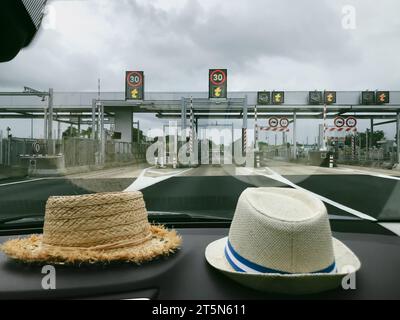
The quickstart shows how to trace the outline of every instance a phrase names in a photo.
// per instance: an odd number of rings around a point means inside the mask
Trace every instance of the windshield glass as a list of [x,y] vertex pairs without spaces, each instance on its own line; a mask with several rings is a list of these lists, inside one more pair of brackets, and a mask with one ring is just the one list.
[[11,61],[0,63],[0,230],[11,223],[37,223],[45,213],[49,196],[121,191],[142,191],[149,214],[157,221],[232,219],[240,195],[246,188],[275,187],[306,190],[324,202],[331,218],[361,219],[380,222],[399,221],[400,169],[399,129],[400,117],[399,58],[399,1],[382,0],[377,11],[376,2],[366,1],[212,1],[48,1],[41,26],[33,42]]

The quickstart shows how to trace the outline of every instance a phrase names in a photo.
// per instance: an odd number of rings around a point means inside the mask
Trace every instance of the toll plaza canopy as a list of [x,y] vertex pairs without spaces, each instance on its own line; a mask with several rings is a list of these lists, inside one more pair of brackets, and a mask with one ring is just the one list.
[[[228,99],[209,100],[207,92],[146,92],[144,101],[126,101],[124,92],[102,92],[99,101],[97,92],[53,92],[52,105],[54,112],[53,120],[70,123],[78,119],[81,124],[92,122],[92,114],[95,110],[96,102],[101,104],[104,108],[106,121],[114,117],[116,113],[121,111],[137,113],[154,113],[159,117],[182,117],[189,100],[192,96],[195,114],[197,118],[242,118],[243,109],[248,107],[248,118],[253,117],[252,112],[257,104],[257,92],[229,92]],[[336,91],[336,102],[327,106],[329,118],[348,113],[360,118],[386,118],[393,119],[400,110],[400,91],[390,91],[390,103],[361,105],[361,91]],[[0,92],[0,118],[43,118],[49,104],[45,96],[38,93]],[[284,101],[280,104],[258,105],[258,114],[267,116],[277,114],[289,114],[297,113],[297,118],[320,118],[323,105],[309,104],[309,91],[285,91]]]

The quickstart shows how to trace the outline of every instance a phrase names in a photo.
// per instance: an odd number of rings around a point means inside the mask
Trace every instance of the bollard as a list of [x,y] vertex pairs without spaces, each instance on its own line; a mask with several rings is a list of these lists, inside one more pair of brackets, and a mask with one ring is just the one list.
[[334,156],[332,155],[330,155],[329,160],[329,168],[333,168],[334,166]]
[[177,168],[176,157],[173,157],[173,168],[176,169]]

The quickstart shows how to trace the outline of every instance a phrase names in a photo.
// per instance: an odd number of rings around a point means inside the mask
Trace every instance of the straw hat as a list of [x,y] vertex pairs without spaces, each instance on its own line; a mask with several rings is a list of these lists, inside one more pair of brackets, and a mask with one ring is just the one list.
[[168,230],[161,226],[150,225],[142,194],[138,192],[120,192],[118,193],[102,193],[74,196],[60,196],[50,197],[46,204],[46,209],[43,235],[35,235],[25,238],[11,240],[2,245],[0,249],[10,257],[24,262],[69,263],[88,263],[120,261],[139,263],[151,260],[162,255],[167,255],[175,251],[181,245],[181,237],[173,230]]
[[258,290],[290,294],[300,294],[315,293],[335,288],[341,285],[343,277],[360,269],[361,263],[354,253],[340,241],[332,237],[327,211],[323,203],[318,199],[306,192],[285,188],[249,188],[244,191],[239,199],[228,237],[213,242],[206,247],[205,255],[209,264],[234,280],[244,285]]

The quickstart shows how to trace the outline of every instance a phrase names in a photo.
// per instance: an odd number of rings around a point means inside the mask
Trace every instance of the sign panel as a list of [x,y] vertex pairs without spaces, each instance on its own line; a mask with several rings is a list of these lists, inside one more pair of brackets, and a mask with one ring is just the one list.
[[319,105],[323,104],[323,95],[321,91],[310,91],[309,94],[309,104],[312,105]]
[[336,91],[325,91],[324,96],[325,96],[324,98],[325,104],[329,105],[332,104],[336,103]]
[[272,94],[272,101],[274,105],[279,105],[284,103],[284,92],[282,91],[273,91]]
[[226,99],[227,97],[227,69],[210,69],[209,72],[209,98],[212,99]]
[[280,121],[280,125],[282,128],[286,128],[288,127],[290,123],[288,118],[281,118]]
[[362,94],[361,104],[364,105],[374,105],[375,103],[375,92],[369,91],[363,91]]
[[357,119],[354,117],[348,117],[346,120],[346,126],[350,128],[353,128],[357,126]]
[[345,119],[341,117],[338,117],[334,119],[334,125],[338,128],[340,128],[344,126],[345,124]]
[[261,91],[263,92],[258,92],[257,97],[257,104],[260,105],[267,105],[271,104],[271,93],[266,91]]
[[389,91],[377,91],[376,94],[376,103],[379,104],[385,104],[390,103],[390,95]]
[[269,119],[269,123],[268,121],[270,127],[275,128],[279,125],[279,121],[278,118],[274,117],[273,117]]
[[125,77],[125,99],[128,100],[144,100],[144,75],[143,71],[127,71]]

